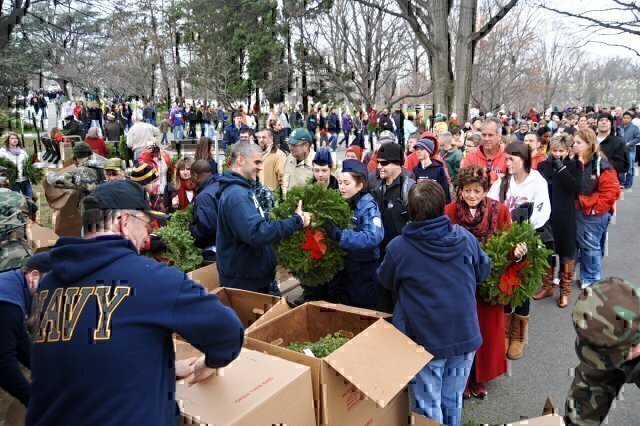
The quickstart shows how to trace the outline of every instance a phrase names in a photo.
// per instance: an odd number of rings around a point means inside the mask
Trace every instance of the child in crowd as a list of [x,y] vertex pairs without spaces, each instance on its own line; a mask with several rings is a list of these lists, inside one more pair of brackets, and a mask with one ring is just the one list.
[[427,179],[437,181],[441,186],[445,194],[446,203],[450,202],[449,182],[445,171],[444,166],[440,161],[431,159],[435,146],[433,140],[424,138],[418,141],[414,146],[414,150],[419,159],[419,163],[412,171],[418,182]]
[[379,284],[393,293],[396,301],[393,313],[393,324],[400,330],[435,356],[417,375],[410,385],[413,411],[446,425],[457,425],[461,423],[463,393],[469,376],[475,352],[482,343],[478,322],[475,296],[477,283],[484,281],[489,274],[491,262],[471,233],[457,225],[451,225],[449,217],[444,215],[445,193],[436,181],[426,180],[418,183],[410,193],[408,205],[409,223],[404,227],[402,235],[388,243],[385,257],[378,271]]

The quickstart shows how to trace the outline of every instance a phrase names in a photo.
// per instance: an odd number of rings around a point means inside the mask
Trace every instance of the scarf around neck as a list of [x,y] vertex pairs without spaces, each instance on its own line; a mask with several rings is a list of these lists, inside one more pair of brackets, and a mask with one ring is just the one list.
[[475,216],[472,216],[468,204],[460,197],[456,202],[455,219],[458,224],[473,234],[478,239],[480,243],[485,244],[489,238],[497,231],[498,211],[499,203],[492,199],[485,197],[483,201],[478,205]]

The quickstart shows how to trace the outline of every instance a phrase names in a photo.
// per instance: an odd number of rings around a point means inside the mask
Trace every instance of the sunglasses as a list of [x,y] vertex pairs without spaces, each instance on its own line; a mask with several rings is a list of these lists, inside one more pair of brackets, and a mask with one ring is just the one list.
[[380,166],[385,167],[389,165],[390,163],[389,161],[383,160],[379,160],[377,161]]

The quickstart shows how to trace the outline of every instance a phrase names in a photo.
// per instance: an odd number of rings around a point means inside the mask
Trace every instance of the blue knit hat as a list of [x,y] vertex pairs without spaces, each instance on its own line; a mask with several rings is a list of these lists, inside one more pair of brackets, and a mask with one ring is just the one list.
[[363,175],[366,181],[368,177],[367,169],[364,163],[354,159],[347,159],[343,161],[342,172],[358,173]]
[[313,160],[313,163],[319,166],[333,166],[333,159],[330,152],[328,148],[322,147],[316,153]]

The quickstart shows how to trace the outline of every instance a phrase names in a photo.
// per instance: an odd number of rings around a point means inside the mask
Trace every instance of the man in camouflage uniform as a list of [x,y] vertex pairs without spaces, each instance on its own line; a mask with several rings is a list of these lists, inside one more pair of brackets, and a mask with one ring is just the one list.
[[49,184],[58,188],[79,190],[81,194],[81,198],[92,192],[98,184],[102,183],[105,179],[104,170],[106,159],[103,157],[93,153],[90,146],[84,142],[75,143],[73,150],[73,158],[76,160],[77,168],[58,174],[51,172],[47,174],[46,179]]
[[600,281],[585,289],[577,301],[573,311],[573,322],[577,333],[576,350],[580,363],[576,369],[574,379],[567,397],[565,420],[567,424],[586,425],[600,425],[607,415],[610,407],[624,383],[634,383],[640,387],[640,287],[636,285],[617,278],[609,278]]
[[[30,198],[27,198],[18,192],[4,188],[0,188],[0,272],[22,267],[26,261],[32,254],[28,246],[26,235],[26,218],[35,213],[37,207]],[[3,179],[3,170],[0,170],[0,187]]]

